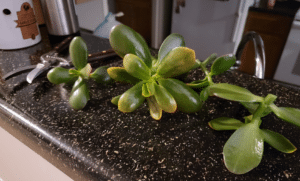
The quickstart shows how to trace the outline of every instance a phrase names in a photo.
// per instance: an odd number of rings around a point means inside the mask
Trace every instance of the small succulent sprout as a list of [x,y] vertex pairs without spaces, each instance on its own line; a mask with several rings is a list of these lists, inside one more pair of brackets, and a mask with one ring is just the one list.
[[82,109],[86,106],[87,102],[90,100],[89,89],[87,84],[85,80],[87,80],[91,78],[97,82],[102,84],[111,83],[112,81],[107,72],[107,67],[100,67],[92,73],[92,69],[91,64],[87,63],[88,53],[87,47],[85,41],[80,37],[74,37],[70,44],[69,50],[72,63],[76,69],[67,69],[60,67],[54,68],[48,72],[47,77],[49,81],[55,84],[67,83],[71,82],[75,82],[73,86],[71,94],[69,99],[69,103],[73,109],[77,110]]

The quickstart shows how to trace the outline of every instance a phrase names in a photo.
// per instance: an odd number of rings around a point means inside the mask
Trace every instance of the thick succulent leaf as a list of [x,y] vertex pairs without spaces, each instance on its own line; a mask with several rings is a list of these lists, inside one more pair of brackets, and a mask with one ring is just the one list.
[[146,84],[147,88],[151,95],[154,95],[155,91],[155,87],[156,83],[154,82],[147,82]]
[[270,107],[277,117],[278,117],[288,122],[297,126],[300,126],[300,110],[295,108],[285,107],[277,107],[275,104],[271,104]]
[[261,161],[263,154],[264,143],[263,139],[260,134],[259,126],[253,123],[249,123],[242,126],[237,130],[233,134],[226,143],[223,150],[224,158],[225,165],[230,172],[237,174],[243,174],[248,172],[254,168],[258,166]]
[[152,95],[150,91],[149,91],[147,86],[145,82],[142,87],[142,95],[145,97],[149,97],[153,95],[153,93]]
[[123,62],[123,64],[126,71],[131,75],[139,79],[144,80],[149,80],[151,77],[151,72],[147,65],[137,56],[132,54],[128,54],[124,57]]
[[210,86],[210,93],[211,97],[212,95],[223,98],[229,100],[241,102],[260,102],[264,101],[264,99],[251,93],[251,92],[244,88],[237,86],[225,83],[220,83],[218,84],[214,84]]
[[228,70],[232,66],[235,64],[236,58],[233,54],[227,54],[229,55],[225,55],[217,58],[214,62],[211,68],[211,75],[218,75]]
[[150,114],[152,118],[156,120],[160,120],[162,116],[162,109],[158,104],[154,96],[152,96],[147,98],[146,98],[148,103]]
[[173,49],[164,57],[164,58],[158,66],[157,70],[157,74],[164,78],[167,78],[177,76],[187,72],[194,66],[195,62],[195,51],[191,49],[184,47],[178,47]]
[[[240,102],[251,114],[255,114],[254,113],[257,109],[259,107],[259,103],[247,102]],[[264,117],[273,111],[268,107],[264,110],[264,111],[262,115],[260,116],[262,117]]]
[[152,67],[152,59],[150,51],[146,42],[142,36],[129,27],[123,24],[119,24],[112,28],[109,37],[110,44],[117,54],[123,58],[126,54],[133,54],[137,56],[143,60],[148,67]]
[[200,98],[202,101],[206,101],[208,99],[209,95],[209,86],[205,88],[200,92]]
[[94,72],[90,74],[90,77],[95,81],[100,84],[110,84],[114,82],[112,78],[111,78],[107,72],[108,66],[103,66],[98,68],[94,71]]
[[118,95],[118,96],[113,97],[111,101],[113,104],[118,106],[118,102],[121,96],[122,95]]
[[185,44],[184,37],[179,34],[175,33],[174,33],[170,35],[163,41],[163,42],[159,50],[158,55],[158,64],[160,64],[160,62],[173,48],[180,47],[185,47]]
[[286,138],[282,135],[280,134],[267,129],[261,129],[261,134],[265,142],[266,142],[273,147],[279,151],[283,152],[284,153],[292,153],[298,149]]
[[221,117],[216,119],[215,119],[211,121],[208,123],[211,128],[215,130],[236,130],[242,126],[244,125],[244,123],[236,119],[232,118],[225,117]]
[[171,79],[162,79],[158,80],[159,84],[161,85],[172,95],[176,102],[179,110],[183,112],[189,113],[196,112],[200,110],[202,106],[202,101],[201,101],[199,96],[194,90],[187,86],[182,82],[178,80],[169,78]]
[[138,80],[140,79],[134,77],[127,72],[124,67],[111,67],[107,69],[107,72],[111,78],[119,82],[130,83],[128,84],[133,84],[133,85],[141,81],[142,80]]
[[175,112],[177,108],[177,104],[175,100],[171,94],[162,86],[160,85],[154,84],[155,88],[155,93],[154,95],[157,102],[162,109],[164,111],[169,113],[173,113]]
[[89,91],[88,87],[86,83],[82,77],[78,77],[78,79],[75,83],[72,89],[71,96],[70,94],[69,102],[72,108],[76,110],[78,110],[83,109],[89,100],[90,100]]
[[89,79],[92,69],[91,65],[89,63],[87,64],[86,65],[86,66],[80,70],[80,75],[85,79]]
[[76,69],[80,70],[86,66],[88,57],[88,52],[87,47],[85,42],[81,37],[77,36],[78,37],[74,37],[70,44],[69,49],[70,57],[72,61],[72,62]]
[[67,69],[60,67],[56,67],[52,69],[47,73],[47,77],[50,82],[54,84],[58,84],[65,83],[73,82],[75,81],[77,76],[75,75],[69,74],[69,69]]
[[144,102],[145,98],[142,94],[142,90],[143,82],[140,82],[129,89],[124,93],[121,96],[118,102],[118,108],[120,111],[125,113],[134,111],[135,110]]

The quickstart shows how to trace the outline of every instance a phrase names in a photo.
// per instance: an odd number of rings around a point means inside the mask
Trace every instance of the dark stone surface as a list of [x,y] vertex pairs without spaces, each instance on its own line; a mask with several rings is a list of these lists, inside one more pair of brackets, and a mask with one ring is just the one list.
[[[0,115],[0,125],[10,132],[21,132],[23,136],[18,138],[75,180],[230,180],[297,180],[300,176],[300,171],[299,167],[300,155],[298,151],[291,154],[283,154],[266,144],[262,161],[260,165],[245,175],[236,175],[229,172],[224,165],[222,151],[224,144],[233,132],[229,131],[215,131],[209,128],[208,121],[223,116],[241,119],[249,114],[239,103],[227,101],[214,97],[210,97],[199,113],[189,114],[178,112],[174,114],[163,113],[161,121],[155,121],[150,117],[149,112],[145,104],[134,112],[125,114],[118,111],[117,107],[110,102],[111,98],[122,93],[130,87],[130,85],[116,84],[105,86],[90,83],[91,99],[83,110],[75,111],[68,105],[68,97],[72,87],[65,85],[53,85],[44,77],[39,78],[29,85],[25,81],[26,72],[1,84]],[[226,82],[246,88],[257,95],[264,96],[270,93],[277,95],[276,105],[300,108],[300,98],[298,90],[284,87],[268,80],[259,80],[248,75],[233,71],[216,77],[214,82]],[[44,36],[44,41],[33,47],[16,51],[0,51],[0,62],[1,72],[4,74],[18,67],[31,64],[28,56],[51,49]],[[300,146],[299,136],[300,132],[299,128],[283,121],[270,114],[264,118],[261,127],[276,131],[287,137],[296,147]],[[108,41],[82,33],[83,38],[87,40],[90,52],[96,52],[109,47]],[[199,79],[204,75],[198,70],[192,72],[188,77],[188,81]],[[109,62],[109,66],[121,66],[122,62],[117,58]]]

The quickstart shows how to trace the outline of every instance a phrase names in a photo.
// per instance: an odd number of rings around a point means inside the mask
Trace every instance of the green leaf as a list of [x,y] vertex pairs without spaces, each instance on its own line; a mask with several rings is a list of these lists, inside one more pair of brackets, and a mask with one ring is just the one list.
[[200,98],[202,101],[206,101],[208,99],[209,95],[209,86],[205,88],[200,92]]
[[161,85],[172,95],[176,102],[179,110],[183,112],[189,113],[196,112],[200,110],[202,106],[202,101],[201,101],[199,96],[194,90],[187,86],[182,82],[178,80],[169,78],[171,79],[162,79],[158,80],[159,84]]
[[87,64],[86,65],[86,66],[80,70],[80,75],[85,79],[89,79],[92,69],[91,65],[89,63]]
[[212,95],[223,98],[229,100],[241,102],[260,102],[264,101],[264,99],[251,93],[251,92],[244,88],[237,86],[225,83],[220,83],[218,84],[214,84],[210,86],[210,93],[211,97]]
[[154,96],[152,96],[147,98],[146,97],[148,104],[148,105],[150,112],[151,117],[156,120],[160,120],[162,116],[162,110],[160,106],[158,104]]
[[286,138],[282,135],[278,133],[274,132],[270,130],[265,129],[261,129],[260,131],[263,138],[265,142],[266,142],[274,148],[284,153],[292,153],[298,149]]
[[126,54],[133,54],[137,56],[144,61],[146,65],[150,68],[151,68],[152,64],[152,60],[150,51],[146,42],[142,36],[129,27],[123,24],[119,24],[119,25],[114,26],[111,31],[109,37],[110,44],[117,54],[123,58]]
[[218,75],[228,70],[232,66],[235,64],[236,58],[234,55],[230,54],[220,57],[218,57],[214,62],[211,68],[211,75]]
[[94,72],[90,74],[90,78],[91,78],[95,81],[100,84],[109,84],[113,83],[113,79],[111,78],[107,72],[108,66],[104,66],[97,68]]
[[[254,113],[257,109],[259,107],[259,103],[247,102],[240,102],[251,114],[255,114]],[[264,117],[273,111],[268,107],[264,110],[264,111],[262,115],[260,116],[262,117]]]
[[288,122],[297,126],[300,126],[300,110],[295,108],[285,107],[278,107],[274,104],[270,104],[271,111],[272,110],[275,114],[276,116]]
[[82,77],[78,77],[78,79],[73,86],[72,91],[70,96],[69,101],[70,104],[73,109],[78,110],[83,109],[87,103],[90,99],[88,87],[87,87],[86,83]]
[[208,65],[217,58],[217,54],[215,53],[211,54],[206,60],[204,60],[202,64],[203,64],[205,68],[207,65]]
[[145,97],[149,97],[153,95],[154,94],[149,93],[151,92],[149,91],[147,86],[145,82],[142,87],[142,95]]
[[155,85],[158,85],[154,82],[147,82],[146,84],[147,88],[151,95],[154,95],[155,91]]
[[191,49],[184,47],[178,47],[171,50],[164,58],[158,66],[157,70],[157,74],[164,78],[167,78],[177,76],[187,72],[194,66],[195,62],[195,51]]
[[158,63],[156,64],[160,64],[161,60],[174,48],[179,47],[185,47],[185,44],[184,37],[179,34],[175,33],[171,34],[163,41],[163,42],[159,50],[158,55]]
[[47,77],[50,82],[54,84],[56,84],[67,83],[72,82],[76,80],[75,78],[78,76],[70,74],[69,73],[69,69],[67,69],[60,67],[56,67],[52,69],[47,73]]
[[263,151],[264,145],[263,139],[260,134],[260,130],[257,124],[249,123],[242,126],[237,130],[233,134],[226,143],[223,150],[224,158],[225,165],[230,172],[237,174],[243,174],[248,172],[254,168],[258,166],[261,161],[263,155]]
[[111,78],[119,82],[122,82],[131,84],[135,85],[137,83],[141,81],[142,80],[138,80],[140,79],[134,77],[127,72],[124,67],[111,67],[107,69],[107,72]]
[[132,54],[128,54],[124,57],[123,62],[123,64],[126,71],[131,75],[139,79],[144,80],[148,80],[151,78],[151,74],[150,70],[147,66],[138,56]]
[[118,106],[118,102],[121,96],[122,95],[118,95],[118,96],[113,97],[111,101],[113,104]]
[[216,119],[215,119],[211,121],[208,123],[211,128],[215,130],[236,130],[242,126],[244,125],[244,123],[238,120],[233,118],[221,117]]
[[118,102],[118,108],[120,111],[125,113],[134,111],[135,110],[144,102],[145,98],[142,94],[142,90],[143,82],[139,82],[139,83],[135,85],[131,88],[126,91],[126,92],[122,94]]
[[88,52],[87,47],[85,42],[81,37],[77,36],[78,37],[74,37],[71,42],[69,47],[70,57],[72,61],[72,62],[76,69],[80,70],[86,66],[88,57]]
[[177,104],[175,100],[171,94],[162,86],[160,85],[154,84],[155,88],[155,93],[154,95],[156,100],[158,104],[162,109],[164,111],[169,113],[173,113],[175,112],[177,108]]

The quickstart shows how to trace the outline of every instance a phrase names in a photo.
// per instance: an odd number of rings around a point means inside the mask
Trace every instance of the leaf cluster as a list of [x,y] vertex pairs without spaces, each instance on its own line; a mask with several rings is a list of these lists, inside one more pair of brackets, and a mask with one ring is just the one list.
[[[300,109],[281,107],[277,107],[274,103],[277,97],[274,95],[270,94],[265,97],[261,97],[253,94],[246,89],[238,86],[225,83],[215,83],[211,80],[213,75],[217,75],[229,69],[235,63],[235,57],[228,55],[217,58],[215,54],[213,54],[204,62],[199,64],[200,66],[207,76],[202,80],[192,82],[187,85],[195,89],[201,89],[200,97],[203,102],[211,96],[219,97],[227,100],[240,102],[251,114],[244,118],[244,122],[233,118],[221,117],[213,120],[209,122],[209,126],[213,129],[220,131],[221,130],[235,130],[235,131],[226,143],[223,149],[224,162],[228,170],[236,174],[243,174],[248,172],[259,165],[263,156],[264,142],[266,142],[271,146],[284,153],[291,153],[296,151],[296,147],[286,138],[282,135],[273,131],[266,129],[261,129],[260,127],[262,120],[261,118],[266,116],[272,112],[278,117],[286,121],[295,125],[300,126]],[[210,62],[214,60],[210,73],[206,67],[206,62]]]
[[61,67],[56,67],[50,70],[47,75],[48,80],[52,83],[55,84],[67,83],[68,84],[74,83],[69,100],[71,107],[77,110],[84,108],[87,103],[90,99],[89,90],[87,83],[87,80],[91,78],[98,83],[104,84],[108,84],[113,81],[107,73],[107,67],[105,66],[97,68],[93,73],[92,68],[88,61],[88,52],[86,44],[81,37],[74,37],[70,44],[69,50],[72,63],[76,69],[68,69]]
[[133,84],[133,87],[128,90],[121,95],[117,96],[112,99],[112,103],[116,104],[119,110],[125,113],[135,111],[146,99],[149,107],[150,115],[157,120],[161,119],[163,111],[170,113],[174,113],[178,109],[181,111],[189,113],[192,112],[196,112],[200,110],[202,103],[198,94],[184,83],[174,78],[175,77],[184,74],[193,69],[196,63],[194,50],[185,47],[185,43],[183,37],[178,34],[172,34],[165,39],[159,50],[157,58],[153,57],[144,39],[137,33],[126,25],[121,24],[114,27],[111,32],[109,38],[110,44],[118,55],[123,58],[123,67],[110,67],[107,71],[110,76],[117,81]]

